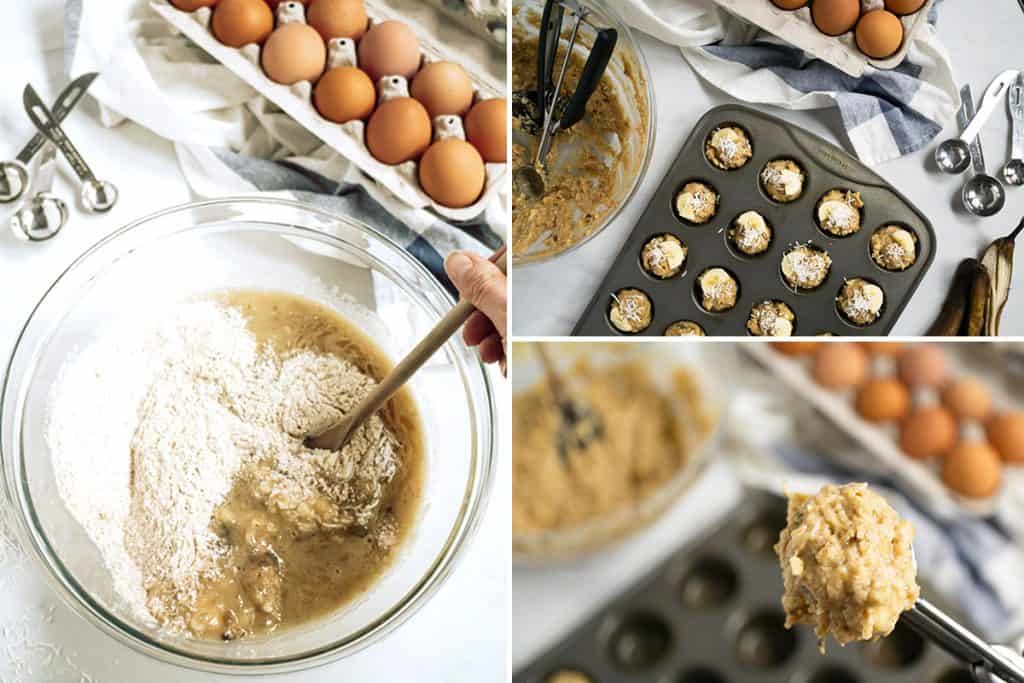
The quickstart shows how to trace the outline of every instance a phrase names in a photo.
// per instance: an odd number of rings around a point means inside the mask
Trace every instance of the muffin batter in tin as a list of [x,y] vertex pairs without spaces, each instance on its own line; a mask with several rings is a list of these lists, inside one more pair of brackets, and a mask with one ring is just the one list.
[[781,269],[785,282],[795,290],[811,291],[820,287],[828,276],[833,261],[827,252],[810,244],[797,245],[786,252],[781,260]]
[[819,201],[816,211],[818,223],[822,230],[831,236],[844,237],[857,233],[860,229],[862,220],[861,209],[865,206],[859,192],[837,189],[833,189],[826,193]]
[[707,140],[705,151],[706,158],[716,167],[723,170],[733,170],[743,167],[752,158],[753,150],[748,136],[744,130],[735,126],[723,126],[715,130]]
[[787,523],[775,548],[780,561],[785,587],[782,599],[787,628],[802,623],[814,626],[822,654],[826,636],[831,635],[842,645],[884,637],[892,632],[900,615],[913,606],[920,595],[912,549],[913,529],[885,500],[861,482],[841,486],[825,485],[813,496],[796,493],[789,495]]
[[870,242],[871,257],[878,266],[888,271],[903,271],[910,267],[917,261],[917,238],[912,232],[898,225],[889,225],[881,228],[872,235]]
[[675,208],[678,215],[685,220],[691,223],[700,225],[708,222],[716,215],[720,198],[718,193],[708,184],[696,181],[686,183],[686,184],[677,196],[675,202]]
[[705,310],[712,312],[719,312],[729,310],[735,307],[739,293],[739,285],[735,278],[724,268],[716,267],[705,270],[696,281],[701,305]]
[[666,233],[652,237],[646,242],[641,253],[641,262],[644,270],[654,277],[661,279],[672,278],[681,272],[685,263],[688,249],[678,238],[673,235]]
[[785,303],[780,301],[765,301],[755,305],[752,309],[747,322],[747,330],[754,336],[788,337],[793,335],[795,326],[795,315],[791,308]]
[[768,162],[760,175],[761,186],[765,192],[772,200],[782,203],[790,203],[800,198],[803,194],[806,177],[803,171],[797,163],[790,159],[780,159]]
[[747,211],[736,218],[728,232],[728,237],[733,246],[740,252],[748,256],[754,256],[764,253],[770,247],[773,237],[773,231],[762,215],[755,211]]
[[664,332],[664,336],[671,337],[696,336],[701,337],[706,336],[706,332],[700,325],[693,321],[683,320],[671,324]]
[[608,313],[610,322],[618,331],[629,334],[635,334],[643,331],[651,325],[653,314],[653,307],[650,299],[647,294],[636,288],[625,288],[612,294]]
[[877,285],[862,278],[851,278],[844,283],[837,298],[837,307],[844,318],[857,325],[869,325],[875,322],[880,316],[885,300],[884,291]]

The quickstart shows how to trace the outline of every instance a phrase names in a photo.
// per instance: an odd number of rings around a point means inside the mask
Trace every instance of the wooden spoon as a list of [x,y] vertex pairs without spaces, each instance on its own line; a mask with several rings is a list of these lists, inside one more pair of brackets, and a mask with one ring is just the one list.
[[[353,411],[343,417],[339,423],[319,434],[310,435],[307,439],[308,446],[319,449],[340,450],[347,443],[356,430],[361,425],[390,399],[410,378],[419,369],[462,327],[476,309],[471,303],[463,299],[458,302],[437,324],[356,407]],[[506,254],[503,248],[492,258],[502,273],[506,273]]]

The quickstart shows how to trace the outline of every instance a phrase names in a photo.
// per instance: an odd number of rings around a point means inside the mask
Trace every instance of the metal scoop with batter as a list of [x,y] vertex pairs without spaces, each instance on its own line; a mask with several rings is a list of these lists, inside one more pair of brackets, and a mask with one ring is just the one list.
[[[516,169],[512,178],[516,187],[532,198],[542,197],[546,190],[543,172],[555,135],[577,124],[584,117],[587,104],[600,83],[617,43],[617,30],[610,28],[596,29],[597,35],[575,90],[566,102],[562,100],[561,93],[582,24],[587,22],[589,11],[576,0],[547,0],[543,11],[537,58],[537,91],[513,94],[514,112],[518,106],[520,116],[539,121],[539,139],[536,146],[532,165]],[[557,80],[551,81],[566,9],[574,20]],[[522,129],[528,134],[536,133],[536,125],[528,125]]]

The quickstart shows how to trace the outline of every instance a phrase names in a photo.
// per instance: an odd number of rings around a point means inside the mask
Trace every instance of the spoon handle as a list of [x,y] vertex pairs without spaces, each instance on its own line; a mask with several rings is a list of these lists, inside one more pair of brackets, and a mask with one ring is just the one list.
[[96,178],[91,169],[64,131],[54,116],[48,109],[32,86],[27,84],[23,96],[25,111],[38,130],[52,142],[64,155],[81,181],[88,183],[96,183]]
[[[961,127],[965,128],[969,126],[968,121],[975,116],[976,111],[972,93],[968,85],[965,87],[961,94],[963,102],[963,106],[960,113],[962,117]],[[985,173],[985,163],[980,135],[976,137],[970,142],[969,146],[971,157],[974,167],[976,173],[981,174]]]
[[1024,159],[1024,72],[1022,72],[1010,90],[1008,98],[1012,125],[1011,159]]
[[[52,108],[53,116],[58,122],[62,122],[76,106],[79,101],[86,93],[94,80],[98,77],[98,73],[93,72],[82,75],[70,83],[59,95]],[[47,141],[47,137],[38,131],[17,155],[16,159],[27,165]]]
[[[459,301],[359,404],[354,411],[344,418],[341,423],[321,434],[313,437],[311,441],[315,447],[336,450],[342,448],[356,429],[387,402],[448,340],[469,318],[476,309],[469,301],[464,299]],[[502,249],[495,263],[502,273],[506,273],[506,253]]]
[[1007,70],[998,75],[989,86],[984,95],[981,105],[966,131],[960,137],[965,142],[970,142],[978,136],[982,128],[995,110],[999,107],[1008,90],[1012,85],[1019,74],[1018,70]]

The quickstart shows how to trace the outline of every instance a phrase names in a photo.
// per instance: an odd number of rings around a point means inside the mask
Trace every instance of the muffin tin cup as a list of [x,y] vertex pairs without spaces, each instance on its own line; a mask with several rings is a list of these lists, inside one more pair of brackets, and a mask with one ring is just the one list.
[[769,683],[840,683],[939,682],[952,673],[965,671],[948,655],[901,624],[889,639],[841,647],[829,640],[826,657],[820,656],[812,627],[802,625],[786,631],[781,601],[783,583],[779,562],[771,547],[785,523],[786,505],[782,498],[752,490],[729,518],[693,543],[679,550],[633,586],[604,605],[561,642],[513,676],[513,683],[547,683],[559,671],[578,671],[595,683],[749,681]]
[[[793,309],[799,334],[809,336],[826,333],[842,336],[879,336],[888,334],[934,259],[935,233],[928,219],[899,192],[860,161],[818,137],[780,119],[741,105],[724,105],[711,110],[701,118],[572,333],[578,336],[618,336],[606,316],[610,292],[632,287],[648,293],[656,312],[651,325],[642,334],[656,337],[675,320],[694,320],[711,336],[747,336],[746,323],[753,305],[768,300],[784,301]],[[783,279],[780,268],[783,254],[797,243],[810,243],[827,250],[833,262],[827,281],[814,291],[794,292]],[[822,195],[837,187],[859,191],[864,201],[862,226],[857,233],[843,237],[830,236],[819,229],[814,211]],[[640,268],[638,254],[650,236],[666,232],[676,235],[689,248],[684,277],[655,282]],[[903,272],[885,271],[870,256],[870,238],[879,227],[891,224],[907,226],[918,238],[917,261]],[[835,300],[844,281],[857,276],[881,285],[887,300],[876,322],[862,326],[849,323],[839,312]],[[705,140],[715,129],[728,124],[737,125],[749,133],[755,155],[743,168],[726,171],[718,168],[705,158]],[[692,294],[698,274],[717,265],[735,274],[741,287],[737,305],[728,312],[709,314],[698,306]],[[723,235],[736,216],[751,209],[762,214],[774,231],[770,249],[756,257],[743,257],[728,245]],[[769,161],[790,157],[805,170],[805,190],[797,200],[784,204],[769,199],[758,182],[761,171]],[[674,209],[675,197],[684,180],[705,180],[721,195],[717,215],[703,225],[692,225],[681,220]]]
[[[373,158],[364,141],[365,122],[358,121],[339,124],[322,117],[314,106],[312,96],[314,85],[306,80],[290,86],[274,82],[265,75],[260,64],[261,46],[251,43],[238,50],[220,43],[209,28],[212,14],[209,8],[202,8],[190,13],[177,9],[167,0],[151,0],[150,6],[156,13],[220,63],[281,109],[303,127],[356,166],[404,203],[415,208],[430,208],[443,217],[455,221],[471,220],[481,214],[494,196],[505,186],[508,176],[508,164],[487,163],[485,187],[478,200],[466,208],[449,208],[435,201],[421,188],[418,179],[418,162],[411,161],[396,165],[388,165]],[[417,35],[425,63],[440,61],[462,62],[457,56],[451,54],[413,23],[406,21]],[[483,99],[505,97],[504,89],[467,69],[475,90],[474,104]],[[367,0],[366,7],[371,24],[403,19],[381,3]],[[435,123],[434,138],[438,139]]]
[[853,31],[834,37],[823,34],[816,28],[811,17],[810,4],[798,10],[787,11],[776,6],[769,0],[714,0],[721,7],[775,35],[787,42],[855,77],[862,77],[868,65],[882,69],[893,69],[902,64],[912,42],[925,25],[935,0],[927,0],[918,12],[900,18],[904,31],[904,39],[898,51],[892,56],[882,59],[875,59],[867,56],[858,49]]

